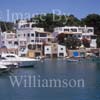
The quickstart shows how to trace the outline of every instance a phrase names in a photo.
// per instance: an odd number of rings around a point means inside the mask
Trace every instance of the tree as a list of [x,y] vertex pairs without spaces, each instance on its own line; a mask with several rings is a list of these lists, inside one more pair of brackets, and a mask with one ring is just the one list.
[[65,42],[64,37],[65,39],[65,35],[66,34],[62,33],[57,36],[57,40],[59,44],[64,44]]
[[57,36],[57,40],[59,44],[64,45],[67,47],[65,48],[71,49],[75,49],[80,46],[81,46],[81,42],[78,38],[70,37],[66,38],[65,34],[62,33]]
[[66,48],[71,49],[76,49],[76,48],[81,46],[81,41],[79,39],[72,37],[68,38],[66,38],[65,42]]
[[80,20],[73,15],[68,16],[66,15],[60,15],[49,13],[45,15],[40,14],[42,15],[36,15],[35,17],[31,18],[31,21],[38,21],[38,24],[35,26],[40,27],[46,28],[44,29],[47,31],[53,32],[53,29],[56,27],[62,27],[67,25],[70,26],[74,26],[72,25],[77,26],[81,25],[80,24]]
[[65,25],[72,26],[80,26],[81,25],[81,21],[73,15],[69,15],[71,16],[68,16],[67,24]]
[[84,38],[83,37],[82,42],[84,46],[84,47],[89,48],[90,46],[90,41],[88,39]]
[[94,27],[94,30],[95,34],[100,35],[100,15],[96,14],[90,14],[87,16],[83,19],[82,19],[81,23],[84,25],[91,26],[89,27]]
[[100,36],[98,36],[96,41],[97,45],[97,48],[100,48]]
[[14,29],[13,30],[14,26],[14,23],[9,22],[5,22],[1,21],[0,23],[0,27],[3,32],[6,31],[13,31]]
[[[32,26],[35,27],[43,27],[45,30],[46,31],[54,32],[53,31],[55,27],[72,26],[82,26],[86,25],[90,27],[94,27],[95,34],[100,35],[100,15],[98,14],[90,14],[85,17],[86,18],[81,19],[81,20],[76,17],[73,15],[68,15],[70,16],[66,15],[59,15],[51,13],[47,13],[47,14],[44,15],[44,14],[35,15],[34,17],[29,20],[27,20],[28,22],[32,21],[36,21],[37,23]],[[1,27],[2,31],[6,31],[8,30],[12,31],[14,26],[14,23],[8,22],[0,22]],[[57,19],[61,18],[60,19],[60,20]]]

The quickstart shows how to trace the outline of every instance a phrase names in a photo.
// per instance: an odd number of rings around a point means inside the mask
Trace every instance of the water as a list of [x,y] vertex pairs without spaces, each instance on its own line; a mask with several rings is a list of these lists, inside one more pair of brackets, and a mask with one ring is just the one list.
[[[38,63],[34,68],[20,69],[13,70],[13,72],[12,73],[0,75],[0,100],[100,100],[100,67],[99,63],[93,62],[89,63],[77,62],[79,63],[75,62],[71,63],[66,61],[67,60],[62,60],[58,59],[60,60],[46,60],[43,62]],[[53,78],[66,79],[64,78],[71,79],[84,79],[85,85],[85,87],[83,88],[76,88],[78,87],[72,88],[69,87],[65,88],[31,88],[26,88],[22,86],[21,85],[19,89],[17,86],[13,87],[12,86],[10,81],[9,76],[13,76],[14,75],[19,75],[17,76],[26,75],[36,75],[36,76],[40,75],[41,77],[41,79],[46,78],[48,79]]]

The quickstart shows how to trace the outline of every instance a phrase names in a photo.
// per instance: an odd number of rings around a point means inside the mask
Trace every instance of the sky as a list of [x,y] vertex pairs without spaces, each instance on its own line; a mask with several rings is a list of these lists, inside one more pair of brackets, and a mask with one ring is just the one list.
[[29,17],[29,13],[30,15],[30,17],[34,15],[37,14],[50,13],[54,12],[54,13],[56,12],[58,14],[65,14],[67,15],[72,14],[79,18],[82,18],[88,15],[89,14],[93,13],[100,14],[100,0],[0,0],[0,20],[7,21],[14,21],[14,16],[15,18],[14,14],[17,13],[17,14],[20,13],[22,14],[21,19],[23,15],[24,19],[25,18]]

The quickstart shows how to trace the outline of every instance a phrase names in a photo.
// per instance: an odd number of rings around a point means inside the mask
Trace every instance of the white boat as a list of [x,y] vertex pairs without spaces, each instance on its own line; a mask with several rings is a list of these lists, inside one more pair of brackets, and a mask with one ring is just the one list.
[[66,60],[69,62],[78,62],[80,60],[76,59],[72,59],[70,58]]
[[21,67],[28,67],[33,66],[39,61],[41,60],[37,59],[33,59],[25,57],[20,57],[15,54],[11,54],[7,53],[8,54],[2,54],[2,57],[7,58],[5,59],[9,62],[13,62],[18,63],[18,66]]
[[0,65],[0,73],[8,72],[9,70],[10,69],[6,66],[2,65]]
[[8,61],[5,57],[0,57],[0,65],[3,65],[11,68],[19,66],[18,65],[18,63],[12,61]]

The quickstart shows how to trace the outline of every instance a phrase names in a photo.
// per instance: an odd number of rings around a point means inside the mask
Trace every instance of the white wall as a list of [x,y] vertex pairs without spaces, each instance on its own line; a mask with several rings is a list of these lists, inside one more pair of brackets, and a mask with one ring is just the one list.
[[58,45],[58,57],[60,57],[59,53],[63,53],[65,58],[66,55],[67,57],[66,51],[66,47],[62,45]]
[[[83,35],[94,35],[94,28],[92,27],[85,27],[87,26],[82,27],[70,26],[67,26],[63,27],[58,27],[54,28],[54,33],[57,33],[59,34],[64,32],[68,32],[68,31],[64,31],[64,29],[69,29],[69,30],[69,34],[71,31],[73,34],[77,33],[81,33]],[[76,29],[77,31],[78,32],[74,32],[70,29]],[[88,31],[88,30],[92,30],[93,31]],[[56,34],[56,35],[57,35],[57,34]]]
[[52,51],[51,46],[45,46],[44,52],[46,56],[46,54],[52,54]]
[[[4,32],[2,33],[3,37],[3,40],[1,41],[4,41],[4,44],[2,44],[8,48],[18,48],[18,45],[13,44],[16,42],[17,42],[17,38],[15,37],[16,35],[16,33],[10,33]],[[9,42],[10,42],[10,43],[9,44]]]
[[97,39],[92,39],[90,45],[91,48],[96,48],[97,47],[96,40]]

